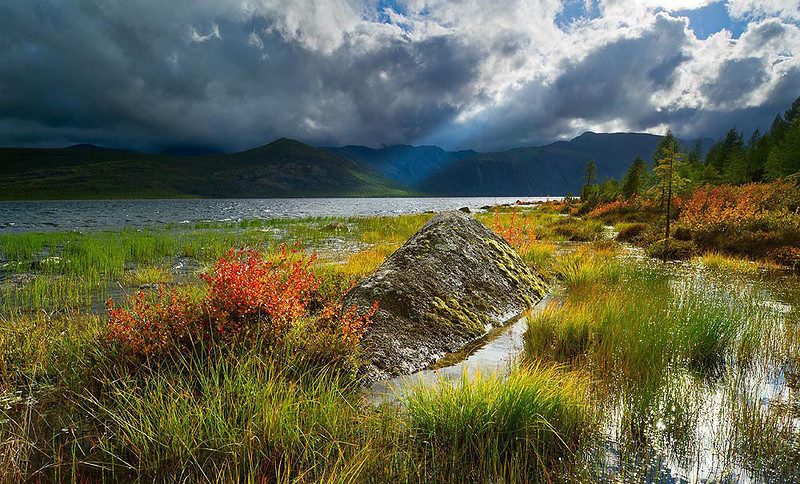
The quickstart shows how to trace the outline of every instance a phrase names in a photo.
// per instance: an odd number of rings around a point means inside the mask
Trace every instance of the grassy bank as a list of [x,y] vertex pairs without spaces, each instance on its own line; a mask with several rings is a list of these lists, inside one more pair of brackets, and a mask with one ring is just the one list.
[[[528,321],[523,353],[504,373],[470,376],[438,386],[413,386],[402,392],[400,405],[373,406],[353,370],[358,351],[353,320],[332,319],[322,311],[423,225],[430,215],[363,218],[250,221],[109,232],[0,235],[1,284],[0,335],[0,480],[167,480],[197,482],[478,482],[637,480],[650,476],[701,475],[711,478],[792,478],[799,459],[795,388],[798,384],[800,288],[796,277],[775,266],[735,262],[713,254],[682,264],[663,264],[613,240],[603,221],[561,215],[562,207],[505,207],[475,215],[511,242],[523,258],[562,288],[551,307]],[[244,266],[279,285],[297,271],[281,271],[281,243],[297,249],[284,264],[305,261],[314,279],[293,287],[300,305],[285,306],[269,320],[286,324],[267,326],[243,306],[231,306],[230,277]],[[171,332],[166,346],[133,345],[147,338],[155,317]],[[258,250],[258,261],[228,256],[231,246]],[[173,314],[185,314],[191,324],[176,327]],[[114,298],[116,313],[107,313],[104,301]],[[255,291],[262,297],[272,285]]]

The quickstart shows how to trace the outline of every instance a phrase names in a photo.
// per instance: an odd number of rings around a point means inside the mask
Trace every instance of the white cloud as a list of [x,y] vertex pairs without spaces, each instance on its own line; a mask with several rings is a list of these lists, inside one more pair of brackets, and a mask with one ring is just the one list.
[[659,8],[667,11],[690,10],[699,9],[710,5],[714,3],[718,3],[724,0],[643,0],[644,4],[651,8]]
[[741,19],[750,18],[779,17],[785,19],[800,20],[800,3],[796,0],[728,0],[727,6],[730,14],[733,18],[737,18]]
[[256,32],[251,32],[248,38],[248,44],[255,47],[260,50],[263,50],[264,46],[263,40],[261,38]]
[[209,33],[205,35],[199,34],[196,29],[192,28],[191,38],[192,42],[202,43],[214,38],[221,39],[219,28],[218,24],[213,24]]

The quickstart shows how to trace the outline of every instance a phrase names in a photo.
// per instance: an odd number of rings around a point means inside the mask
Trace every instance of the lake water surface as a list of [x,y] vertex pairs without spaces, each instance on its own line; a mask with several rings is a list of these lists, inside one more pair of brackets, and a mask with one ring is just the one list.
[[0,202],[0,233],[39,231],[92,230],[115,229],[125,227],[143,227],[203,221],[236,221],[244,219],[255,219],[395,215],[450,210],[466,206],[474,210],[484,206],[511,203],[520,200],[531,202],[557,199],[562,197],[454,197],[432,198],[284,198],[262,199],[194,199],[29,201]]

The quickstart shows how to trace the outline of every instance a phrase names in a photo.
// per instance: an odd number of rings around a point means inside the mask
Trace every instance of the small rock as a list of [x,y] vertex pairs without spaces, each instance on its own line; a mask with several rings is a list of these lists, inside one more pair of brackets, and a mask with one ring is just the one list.
[[471,211],[469,207],[465,206],[458,209],[460,211],[464,213],[469,214],[471,213]]
[[346,223],[342,222],[332,222],[324,227],[325,230],[343,230],[348,229],[348,227]]

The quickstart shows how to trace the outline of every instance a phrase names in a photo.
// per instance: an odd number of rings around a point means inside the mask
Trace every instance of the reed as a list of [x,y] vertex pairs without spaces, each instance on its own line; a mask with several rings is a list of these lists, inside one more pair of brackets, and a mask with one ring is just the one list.
[[517,464],[513,469],[521,479],[537,481],[566,471],[558,465],[571,461],[564,456],[575,455],[589,441],[594,428],[594,420],[587,396],[588,381],[582,376],[564,371],[555,366],[532,364],[516,368],[507,375],[477,373],[472,379],[465,374],[458,382],[443,381],[437,385],[423,384],[412,387],[404,397],[412,439],[416,444],[445,457],[435,464],[443,467],[431,470],[441,477],[465,468],[478,480],[494,477],[504,462]]

